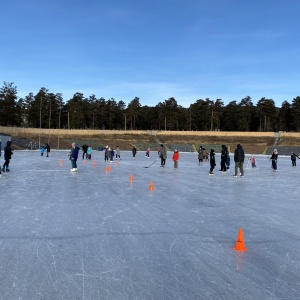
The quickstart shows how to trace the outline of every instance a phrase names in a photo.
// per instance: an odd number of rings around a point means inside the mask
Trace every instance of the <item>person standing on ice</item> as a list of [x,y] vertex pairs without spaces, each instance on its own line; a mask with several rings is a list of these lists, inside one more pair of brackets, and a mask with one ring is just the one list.
[[82,149],[83,153],[82,158],[83,160],[86,156],[86,159],[88,159],[87,155],[87,151],[88,147],[85,143],[83,146],[82,144]]
[[296,167],[296,158],[300,159],[298,155],[297,155],[293,152],[292,151],[291,156],[292,166],[295,167]]
[[204,153],[204,151],[202,147],[202,146],[200,146],[198,152],[198,165],[202,164],[201,165],[203,164]]
[[120,149],[118,145],[117,144],[116,151],[116,161],[118,158],[121,159],[120,156]]
[[115,153],[112,147],[109,152],[110,158],[110,162],[113,162],[113,158],[115,155]]
[[133,160],[134,158],[135,160],[136,152],[137,154],[137,150],[135,146],[135,144],[132,149]]
[[174,162],[174,169],[178,169],[179,152],[178,151],[176,148],[174,151],[174,153],[172,158]]
[[48,143],[47,142],[45,146],[46,150],[46,157],[49,157],[50,147]]
[[222,147],[221,154],[221,169],[218,171],[224,172],[228,171],[227,170],[226,164],[228,153],[227,147],[224,145],[220,146]]
[[5,161],[3,165],[2,170],[4,172],[8,172],[10,171],[9,166],[10,161],[11,157],[13,154],[11,147],[11,141],[7,141],[7,143],[5,147],[4,148],[4,159]]
[[270,159],[272,162],[272,166],[273,172],[276,172],[277,168],[277,164],[278,154],[277,149],[274,149],[270,157]]
[[161,167],[165,167],[165,164],[167,156],[167,152],[163,144],[161,144],[160,147],[160,153],[161,163]]
[[214,175],[213,171],[216,165],[215,158],[215,154],[214,149],[211,149],[210,154],[210,169],[209,173],[210,175]]
[[107,145],[104,150],[104,161],[108,161],[109,159],[109,149],[108,145]]
[[235,173],[234,177],[237,177],[238,173],[238,168],[240,171],[240,176],[244,177],[244,171],[243,167],[245,156],[244,151],[241,145],[239,143],[236,148],[234,153],[235,169]]
[[79,152],[79,148],[75,142],[72,143],[72,148],[70,158],[72,167],[71,171],[73,172],[77,172],[77,161]]
[[90,159],[91,161],[92,149],[91,145],[88,145],[87,150],[86,157],[89,161]]
[[149,158],[150,154],[150,149],[149,147],[146,151],[146,153],[145,157]]

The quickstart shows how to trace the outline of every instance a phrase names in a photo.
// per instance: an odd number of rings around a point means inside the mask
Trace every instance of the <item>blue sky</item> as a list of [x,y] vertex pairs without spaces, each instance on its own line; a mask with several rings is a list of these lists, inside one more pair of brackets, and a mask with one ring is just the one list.
[[234,100],[238,102],[247,96],[251,97],[254,104],[263,97],[274,100],[279,108],[284,100],[292,103],[293,98],[300,95],[299,89],[300,55],[300,24],[299,20],[300,0],[253,0],[249,1],[233,0],[112,0],[108,1],[96,0],[83,1],[75,0],[3,0],[1,4],[0,85],[4,82],[13,82],[17,87],[19,97],[24,97],[31,92],[35,94],[44,86],[52,93],[62,93],[65,102],[77,92],[82,92],[86,98],[94,94],[98,98],[122,100],[127,104],[138,96],[142,105],[153,106],[173,96],[179,105],[186,107],[200,99],[209,98],[213,100],[221,98],[225,105]]

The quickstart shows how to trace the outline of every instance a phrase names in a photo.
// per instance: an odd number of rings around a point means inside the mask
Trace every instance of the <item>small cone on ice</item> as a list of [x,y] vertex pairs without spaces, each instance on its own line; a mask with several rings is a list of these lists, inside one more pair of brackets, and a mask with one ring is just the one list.
[[242,228],[240,228],[238,234],[236,244],[234,248],[233,246],[233,250],[240,251],[247,251],[248,249],[246,248],[244,243],[243,232]]
[[130,182],[133,182],[133,176],[131,172],[130,177]]
[[96,164],[97,166],[96,161],[96,160],[94,160],[94,168],[96,168]]
[[115,164],[118,165],[118,161],[117,160]]
[[62,160],[60,160],[60,166],[62,166]]
[[153,182],[151,181],[150,180],[149,190],[152,191],[154,190]]
[[86,165],[86,159],[84,159],[83,164]]
[[106,166],[105,171],[107,174],[109,170],[108,166]]

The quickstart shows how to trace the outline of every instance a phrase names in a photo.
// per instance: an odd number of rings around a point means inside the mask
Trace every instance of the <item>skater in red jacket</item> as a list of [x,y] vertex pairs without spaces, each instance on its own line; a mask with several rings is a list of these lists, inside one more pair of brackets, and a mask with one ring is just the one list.
[[172,158],[174,162],[174,169],[178,169],[179,152],[178,151],[176,148],[174,151],[174,153]]

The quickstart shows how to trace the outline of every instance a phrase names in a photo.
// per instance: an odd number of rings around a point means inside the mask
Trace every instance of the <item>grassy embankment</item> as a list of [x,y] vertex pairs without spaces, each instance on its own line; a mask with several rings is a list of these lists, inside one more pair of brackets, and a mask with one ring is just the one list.
[[[176,147],[183,151],[195,151],[201,145],[208,149],[213,148],[218,152],[222,143],[228,146],[231,152],[235,149],[237,143],[241,144],[247,153],[262,154],[268,146],[272,146],[275,143],[274,132],[235,132],[187,131],[124,131],[120,130],[116,131],[112,130],[68,130],[27,128],[5,127],[0,127],[0,133],[9,134],[12,136],[12,140],[16,149],[25,149],[30,141],[38,145],[39,141],[43,145],[48,142],[52,149],[57,149],[59,144],[59,149],[69,149],[72,141],[76,141],[80,147],[83,143],[90,144],[95,150],[99,147],[103,147],[107,145],[114,148],[118,145],[123,150],[131,150],[134,144],[140,150],[146,150],[149,146],[152,150],[156,150],[160,143],[164,143],[170,151]],[[300,133],[281,133],[281,137],[278,146],[300,146]]]

